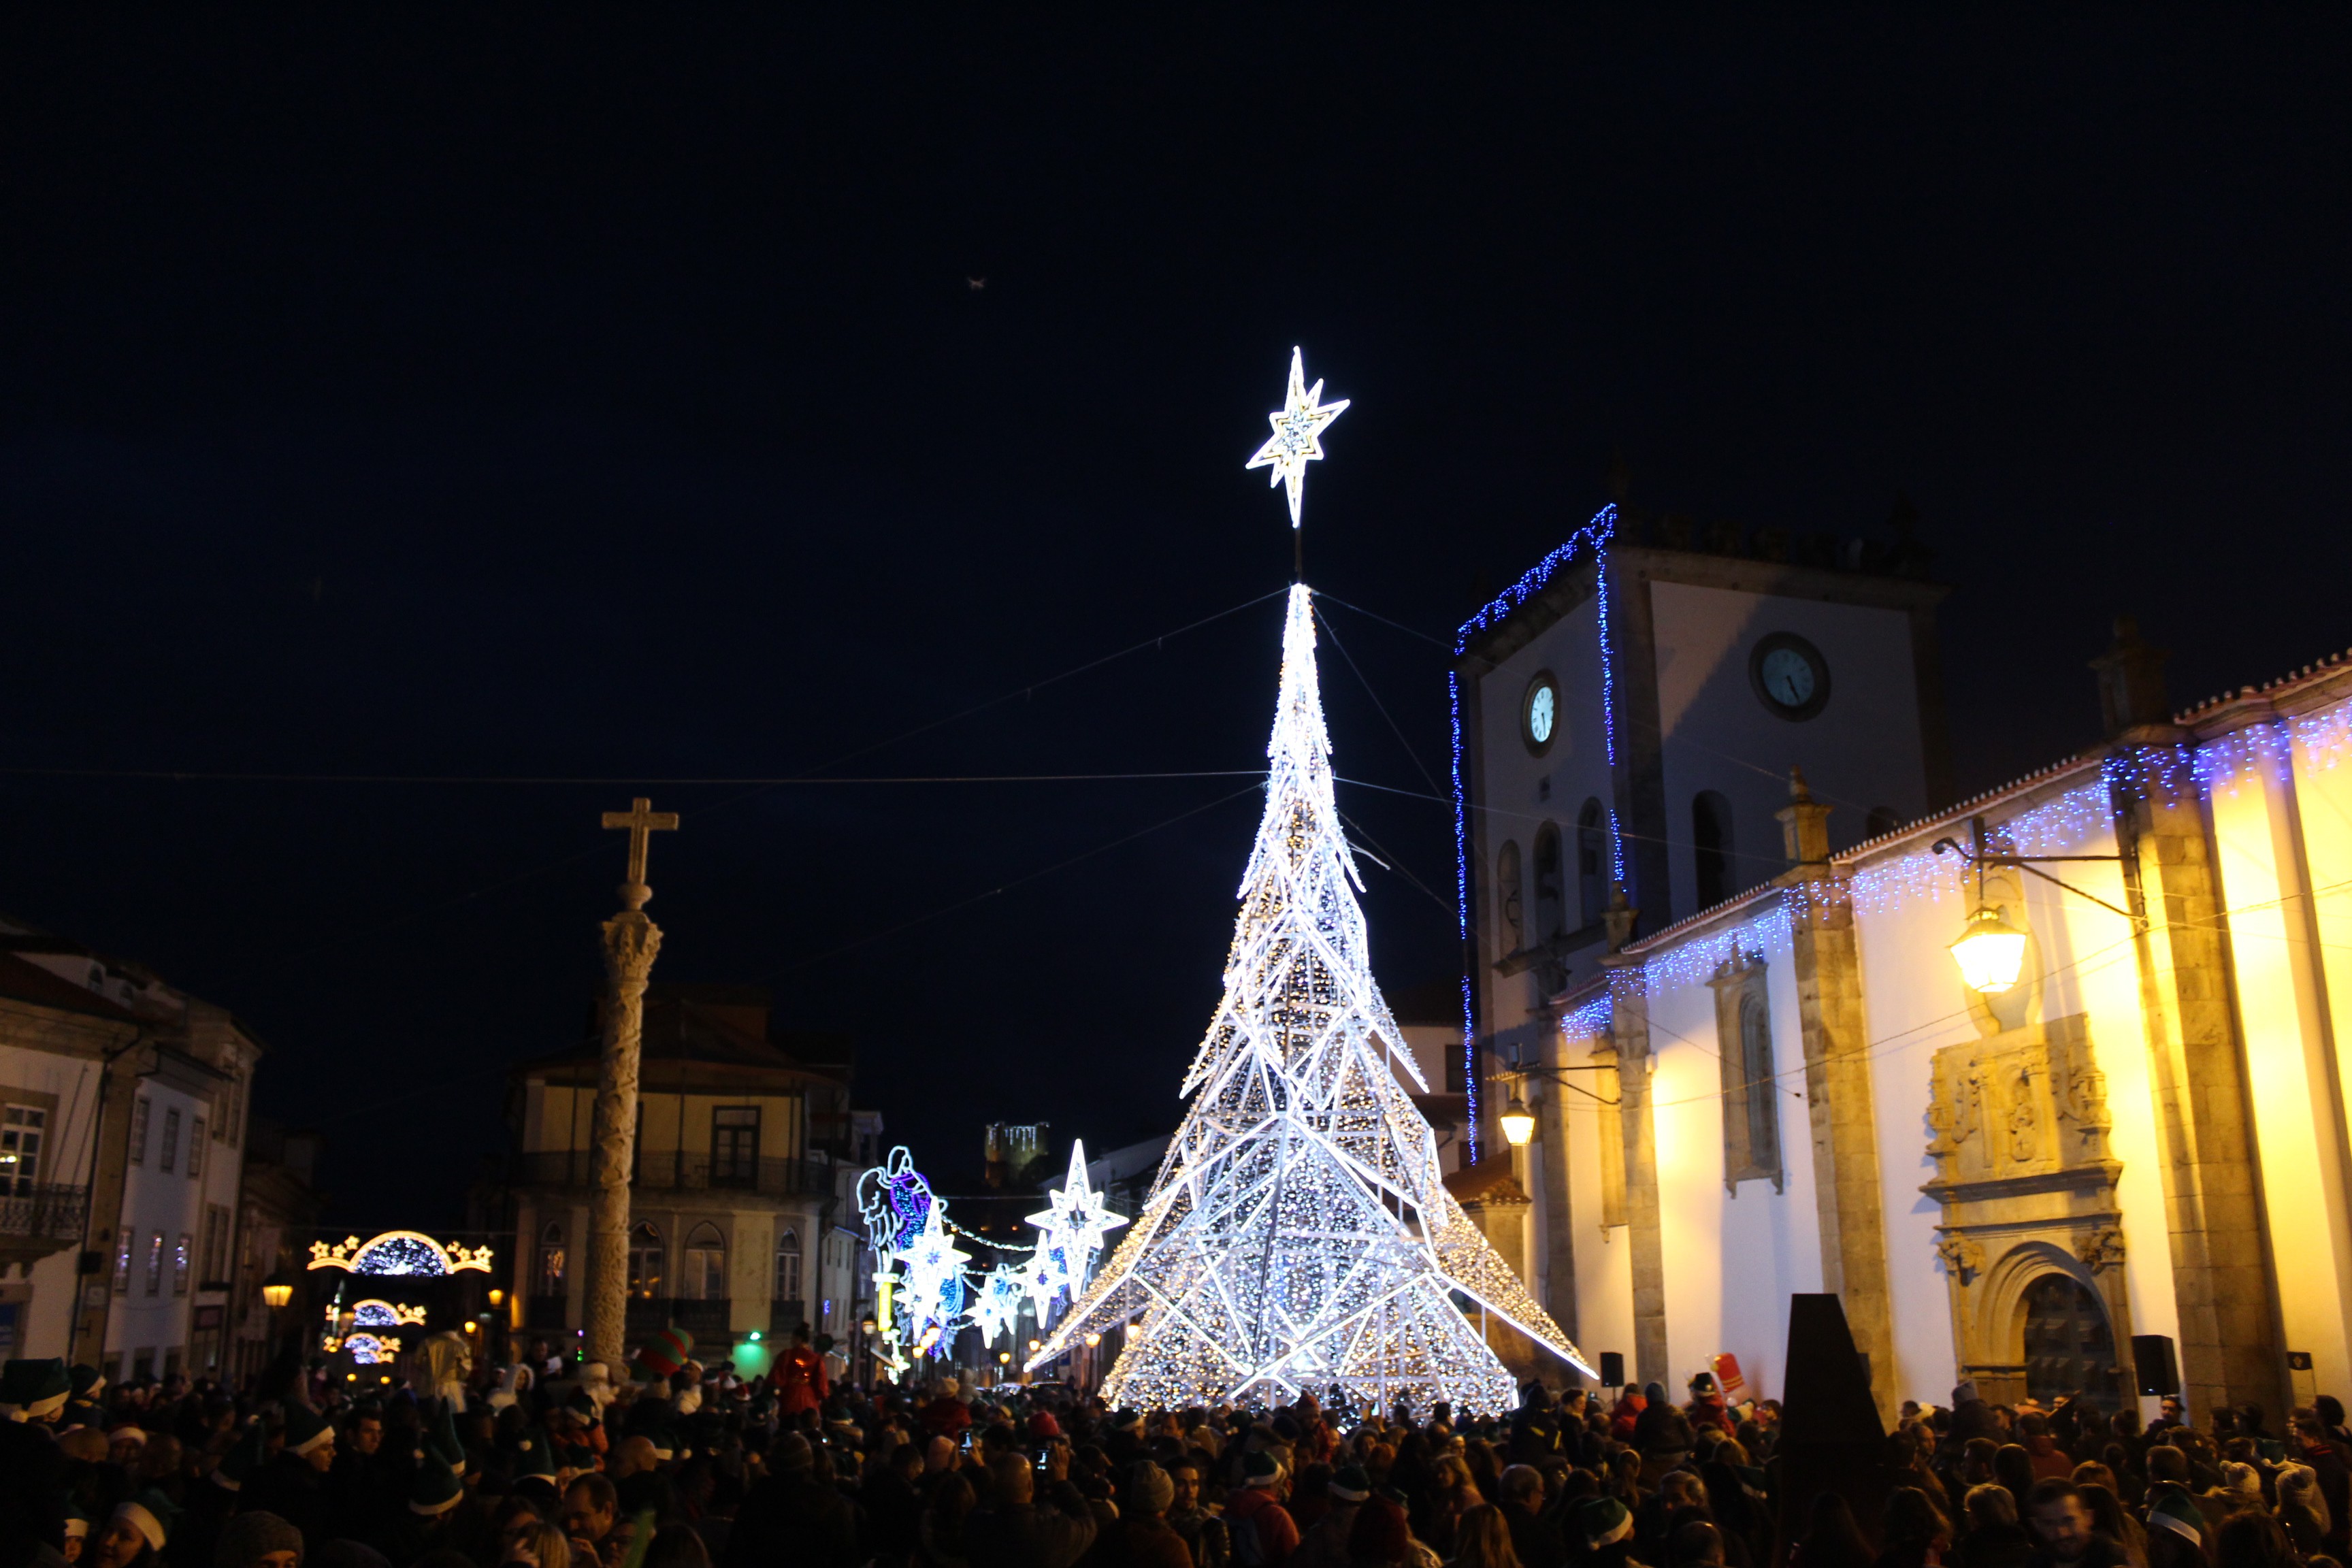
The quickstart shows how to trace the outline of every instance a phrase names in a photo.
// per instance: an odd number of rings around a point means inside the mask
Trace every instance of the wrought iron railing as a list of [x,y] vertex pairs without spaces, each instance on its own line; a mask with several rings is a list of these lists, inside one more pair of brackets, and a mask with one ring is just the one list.
[[0,1235],[68,1243],[81,1237],[88,1214],[88,1188],[79,1186],[32,1184],[11,1181],[0,1184]]

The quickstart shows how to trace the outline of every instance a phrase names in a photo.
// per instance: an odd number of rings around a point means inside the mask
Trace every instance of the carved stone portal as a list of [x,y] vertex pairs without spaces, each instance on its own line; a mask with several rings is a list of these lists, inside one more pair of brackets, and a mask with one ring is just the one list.
[[1948,1281],[1959,1377],[1973,1379],[1986,1400],[2015,1402],[2034,1380],[2027,1353],[2028,1293],[2046,1276],[2061,1273],[2089,1291],[2104,1308],[2114,1345],[2127,1345],[2130,1330],[2124,1272],[2125,1250],[2116,1186],[2122,1167],[2109,1152],[2105,1090],[2083,1015],[1994,1033],[1936,1052],[1927,1149],[1937,1175],[1921,1188],[1942,1207],[1937,1250]]

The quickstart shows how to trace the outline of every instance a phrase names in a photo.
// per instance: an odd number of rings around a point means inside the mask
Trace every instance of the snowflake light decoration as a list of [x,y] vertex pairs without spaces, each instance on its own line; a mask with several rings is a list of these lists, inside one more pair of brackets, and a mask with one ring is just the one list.
[[1268,416],[1274,433],[1245,465],[1245,469],[1270,468],[1269,485],[1286,483],[1294,529],[1300,528],[1306,463],[1324,458],[1319,438],[1321,431],[1350,405],[1346,398],[1328,405],[1319,402],[1324,381],[1318,378],[1310,388],[1304,384],[1303,356],[1295,345],[1284,408]]
[[1021,1273],[1002,1264],[986,1276],[975,1294],[968,1314],[973,1326],[980,1331],[983,1343],[992,1343],[1000,1334],[1011,1334],[1028,1296]]
[[1401,1398],[1423,1410],[1442,1399],[1468,1414],[1506,1413],[1517,1405],[1517,1383],[1456,1303],[1457,1292],[1591,1375],[1597,1375],[1444,1187],[1433,1135],[1394,1070],[1412,1059],[1370,972],[1353,859],[1339,824],[1316,671],[1310,593],[1291,588],[1265,807],[1245,875],[1223,997],[1180,1092],[1192,1097],[1142,1212],[1107,1265],[1027,1363],[1033,1371],[1063,1354],[1082,1333],[1128,1328],[1127,1344],[1101,1390],[1109,1405],[1172,1410],[1223,1403],[1260,1409],[1338,1385],[1350,1405],[1383,1410]]
[[1074,1300],[1083,1289],[1108,1230],[1128,1224],[1127,1218],[1108,1212],[1088,1184],[1082,1140],[1074,1140],[1066,1184],[1061,1189],[1049,1193],[1049,1210],[1026,1217],[1026,1223],[1042,1230],[1037,1252],[1049,1259],[1060,1277],[1060,1285]]

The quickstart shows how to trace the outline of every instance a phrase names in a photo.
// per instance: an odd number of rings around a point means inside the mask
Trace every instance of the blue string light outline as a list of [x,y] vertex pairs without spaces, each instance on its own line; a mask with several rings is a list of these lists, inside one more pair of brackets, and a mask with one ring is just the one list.
[[[1603,507],[1589,522],[1457,629],[1454,651],[1458,660],[1475,638],[1496,626],[1540,592],[1559,571],[1589,558],[1595,565],[1602,675],[1602,710],[1605,754],[1613,777],[1616,762],[1614,710],[1613,654],[1610,632],[1607,548],[1619,519],[1614,503]],[[1465,1162],[1476,1165],[1481,1154],[1476,1048],[1476,1016],[1468,944],[1470,938],[1466,800],[1463,772],[1464,744],[1458,667],[1448,675],[1452,738],[1452,782],[1457,869],[1457,931],[1465,949],[1465,965],[1461,983],[1464,1026],[1463,1058],[1467,1133],[1465,1142]],[[1608,814],[1612,878],[1619,886],[1625,880],[1619,818],[1612,802]]]

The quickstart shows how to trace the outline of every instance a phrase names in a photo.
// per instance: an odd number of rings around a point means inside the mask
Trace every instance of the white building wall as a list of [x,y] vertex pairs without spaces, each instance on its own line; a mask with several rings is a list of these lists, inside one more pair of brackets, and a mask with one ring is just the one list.
[[[48,1112],[40,1169],[35,1173],[37,1184],[87,1187],[89,1183],[91,1142],[95,1132],[100,1067],[95,1058],[0,1045],[0,1086],[21,1091]],[[27,1278],[0,1284],[19,1309],[15,1355],[42,1358],[65,1356],[72,1321],[79,1246],[78,1242],[34,1264]]]
[[1793,973],[1785,952],[1772,952],[1760,940],[1771,1018],[1783,1183],[1779,1193],[1768,1180],[1743,1181],[1735,1194],[1725,1189],[1722,1068],[1714,990],[1699,979],[1652,993],[1648,1013],[1654,1068],[1651,1088],[1664,1247],[1668,1353],[1680,1399],[1682,1380],[1708,1367],[1717,1352],[1737,1354],[1747,1384],[1762,1397],[1780,1397],[1790,1294],[1821,1290],[1820,1238],[1810,1131],[1802,1098],[1802,1041]]
[[[2259,767],[2216,791],[2211,800],[2215,848],[2226,908],[2263,1177],[2273,1226],[2281,1321],[2288,1350],[2311,1352],[2317,1389],[2336,1389],[2352,1384],[2352,1325],[2347,1325],[2344,1304],[2352,1299],[2352,1215],[2339,1130],[2341,1087],[2331,1066],[2331,1016],[2324,960],[2314,942],[2294,780]],[[2311,781],[2312,806],[2340,827],[2342,801],[2333,773]]]
[[[1621,1126],[1596,1100],[1571,1090],[1548,1087],[1546,1092],[1563,1094],[1561,1107],[1567,1131],[1573,1231],[1577,1343],[1597,1368],[1600,1352],[1612,1350],[1623,1355],[1629,1371],[1634,1363],[1630,1230],[1624,1224],[1604,1229],[1601,1150],[1604,1139],[1622,1138]],[[1570,1045],[1564,1056],[1565,1066],[1591,1065],[1590,1041]],[[1576,1071],[1568,1079],[1591,1089],[1601,1075]]]
[[[202,1237],[205,1183],[187,1174],[189,1147],[197,1117],[208,1115],[210,1100],[152,1078],[139,1081],[136,1093],[149,1102],[143,1158],[127,1170],[121,1227],[131,1239],[129,1276],[115,1294],[108,1328],[107,1354],[119,1356],[126,1378],[134,1372],[142,1351],[154,1375],[163,1376],[170,1353],[187,1347]],[[170,1170],[163,1168],[166,1136],[174,1112],[180,1119]],[[179,1291],[178,1251],[184,1236],[189,1251],[185,1292]]]
[[[1562,836],[1566,929],[1581,925],[1574,858],[1577,815],[1587,799],[1599,799],[1605,813],[1612,804],[1613,789],[1603,725],[1601,665],[1597,604],[1588,599],[1497,666],[1480,683],[1480,724],[1464,742],[1473,752],[1470,761],[1477,832],[1483,833],[1483,858],[1476,872],[1477,919],[1488,964],[1511,951],[1500,907],[1496,867],[1506,841],[1517,842],[1523,864],[1523,942],[1537,940],[1533,849],[1538,832],[1548,822]],[[1534,971],[1505,977],[1482,965],[1481,1027],[1495,1034],[1522,1025],[1543,1000]],[[1555,739],[1544,756],[1530,755],[1522,736],[1521,706],[1531,680],[1548,669],[1559,684],[1559,711]],[[1578,957],[1573,973],[1589,975],[1601,950],[1598,942]]]
[[[1948,831],[1937,828],[1856,862],[1859,881],[1908,889],[1889,898],[1857,895],[1855,914],[1866,1010],[1898,1388],[1920,1400],[1948,1400],[1957,1368],[1948,1282],[1936,1249],[1941,1206],[1920,1188],[1936,1175],[1927,1149],[1935,1050],[1979,1037],[1981,1030],[1948,950],[1969,908],[1953,859],[1936,860],[1928,842]],[[2116,1188],[2127,1252],[2126,1286],[2134,1332],[2177,1335],[2160,1159],[2157,1143],[2135,946],[2122,917],[2030,877],[2022,893],[2038,954],[2040,988],[2024,987],[2015,1005],[2042,1022],[2084,1014],[2112,1118],[2109,1148],[2122,1167]],[[2075,886],[2119,906],[2126,902],[2119,866],[2074,863],[2052,868]],[[2046,795],[2005,805],[1990,822],[1995,827],[2066,789],[2096,785],[2096,769],[2056,779]],[[2063,852],[2092,856],[2115,854],[2113,833],[2086,820],[2086,830]]]
[[[1738,889],[1756,886],[1786,868],[1776,814],[1787,804],[1789,769],[1801,763],[1815,798],[1830,805],[1832,848],[1861,842],[1871,808],[1885,807],[1909,821],[1926,811],[1923,754],[1909,617],[1906,612],[1653,581],[1652,596],[1672,886],[1676,915],[1698,912],[1692,837],[1693,801],[1701,791],[1717,791],[1731,803],[1734,824],[1732,877]],[[1748,665],[1757,641],[1777,631],[1795,634],[1816,646],[1829,668],[1831,697],[1822,712],[1795,723],[1770,712],[1752,689]]]

